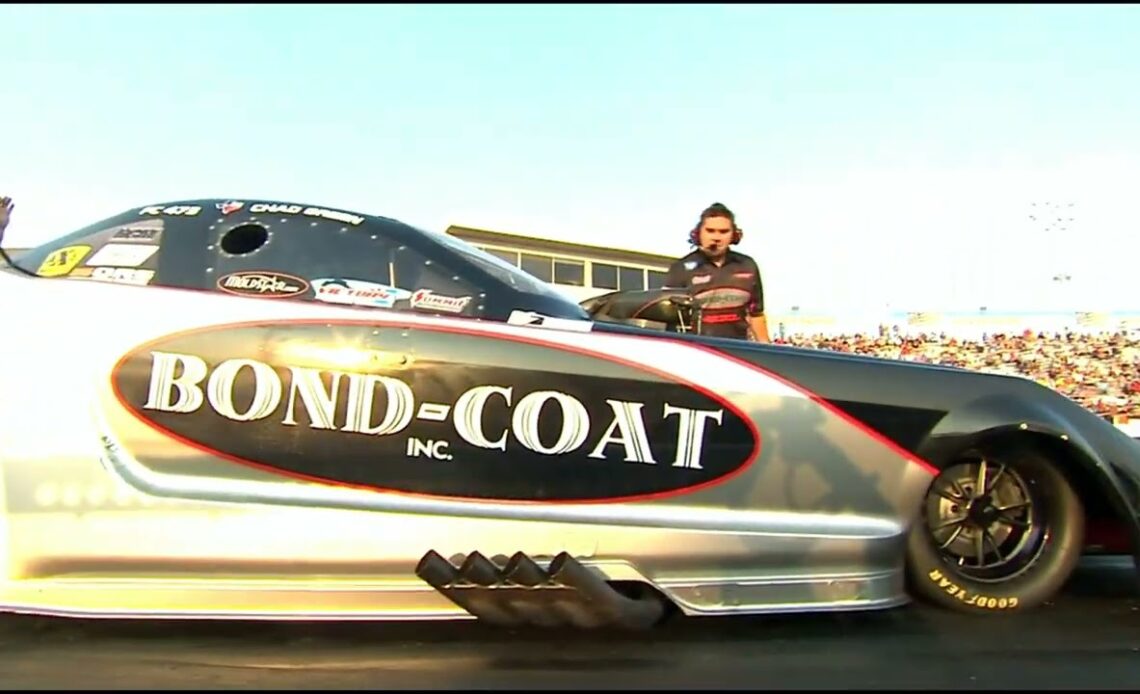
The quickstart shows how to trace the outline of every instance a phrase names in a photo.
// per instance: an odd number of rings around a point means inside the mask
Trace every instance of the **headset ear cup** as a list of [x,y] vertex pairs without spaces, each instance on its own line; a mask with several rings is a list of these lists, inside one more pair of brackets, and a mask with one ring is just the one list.
[[692,229],[689,233],[689,240],[691,245],[699,245],[699,226]]
[[742,231],[739,229],[734,229],[733,238],[731,244],[735,245],[739,244],[742,238]]

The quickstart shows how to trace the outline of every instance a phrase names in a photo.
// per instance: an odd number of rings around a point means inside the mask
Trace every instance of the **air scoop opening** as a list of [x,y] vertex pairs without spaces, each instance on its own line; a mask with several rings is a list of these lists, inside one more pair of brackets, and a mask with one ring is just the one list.
[[257,250],[268,241],[268,229],[260,224],[250,223],[240,225],[227,232],[221,240],[221,247],[224,252],[231,255],[244,255]]

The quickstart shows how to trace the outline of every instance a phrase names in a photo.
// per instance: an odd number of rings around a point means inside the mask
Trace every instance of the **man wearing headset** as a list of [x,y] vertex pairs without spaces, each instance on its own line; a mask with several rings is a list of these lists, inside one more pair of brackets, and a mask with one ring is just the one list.
[[734,213],[721,203],[714,203],[701,213],[698,223],[689,234],[689,242],[698,248],[670,265],[664,287],[690,290],[697,297],[708,290],[736,290],[741,295],[747,294],[747,300],[731,308],[704,308],[701,319],[702,335],[743,339],[761,342],[771,342],[764,310],[763,286],[759,268],[754,259],[744,254],[731,250],[731,246],[739,243],[742,237],[742,230],[736,226]]

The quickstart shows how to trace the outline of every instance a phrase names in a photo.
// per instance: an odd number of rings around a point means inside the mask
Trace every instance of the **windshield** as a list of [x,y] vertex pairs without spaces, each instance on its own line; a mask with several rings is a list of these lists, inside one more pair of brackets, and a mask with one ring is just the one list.
[[513,288],[524,292],[553,298],[570,303],[566,297],[548,284],[500,258],[475,247],[461,239],[445,233],[433,232],[426,232],[427,237],[463,257],[498,279],[507,283]]

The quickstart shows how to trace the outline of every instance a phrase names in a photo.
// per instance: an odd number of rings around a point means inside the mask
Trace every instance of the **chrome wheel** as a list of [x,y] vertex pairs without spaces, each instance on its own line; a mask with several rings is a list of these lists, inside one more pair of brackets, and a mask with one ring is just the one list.
[[992,443],[954,459],[931,482],[919,513],[907,538],[907,569],[910,589],[918,596],[953,610],[978,614],[996,614],[1033,608],[1054,598],[1071,575],[1081,555],[1085,530],[1085,505],[1062,468],[1071,462],[1057,456],[1057,449],[1036,444],[1031,436],[999,445]]
[[1032,567],[1043,551],[1049,534],[1034,485],[1015,469],[997,460],[980,457],[946,469],[933,484],[926,502],[925,517],[927,529],[942,561],[952,566],[959,575],[979,582],[994,583],[1011,580]]

